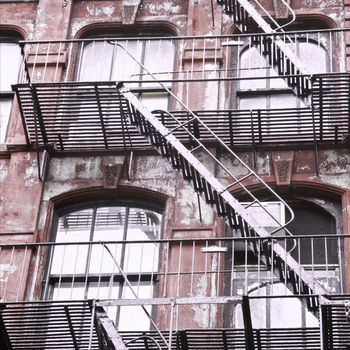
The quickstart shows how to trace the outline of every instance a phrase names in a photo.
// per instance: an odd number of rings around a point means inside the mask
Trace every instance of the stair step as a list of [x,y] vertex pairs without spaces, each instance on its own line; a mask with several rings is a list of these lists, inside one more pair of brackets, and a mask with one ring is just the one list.
[[[266,57],[268,62],[287,83],[288,86],[293,89],[297,96],[302,98],[306,97],[310,94],[309,77],[307,76],[300,77],[299,82],[294,78],[289,76],[293,74],[302,75],[307,74],[307,70],[296,56],[290,49],[286,43],[281,40],[276,36],[276,32],[255,9],[248,0],[218,0],[217,3],[224,6],[224,10],[228,15],[232,15],[234,22],[240,29],[243,34],[248,33],[254,33],[263,32],[275,36],[271,37],[252,36],[251,44],[258,48],[262,55]],[[285,34],[282,30],[281,35]]]

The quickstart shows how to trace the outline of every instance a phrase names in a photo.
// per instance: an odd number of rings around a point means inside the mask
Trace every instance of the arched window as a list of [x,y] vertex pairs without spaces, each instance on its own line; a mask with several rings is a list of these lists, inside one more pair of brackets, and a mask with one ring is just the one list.
[[[136,297],[141,298],[152,298],[154,294],[157,278],[159,258],[159,244],[157,240],[161,237],[162,215],[154,211],[132,206],[105,206],[90,208],[66,213],[59,217],[54,239],[55,243],[49,255],[48,274],[43,293],[44,298],[56,300],[113,299],[132,299]],[[141,307],[126,306],[120,307],[114,306],[108,308],[107,312],[112,320],[117,324],[119,329],[133,329],[138,330],[149,329],[149,321]]]
[[[163,37],[153,35],[145,37],[144,32],[127,38],[115,36],[110,38],[99,39],[97,38],[83,42],[80,51],[81,53],[77,69],[78,81],[129,81],[129,87],[138,93],[139,97],[151,110],[156,109],[167,109],[168,105],[168,95],[159,84],[155,84],[153,79],[149,72],[155,75],[160,81],[171,79],[174,65],[174,45],[173,41],[165,36]],[[171,84],[168,82],[164,84],[171,89]]]
[[[291,252],[292,257],[309,273],[315,278],[331,293],[338,293],[342,291],[342,242],[336,234],[341,232],[340,224],[341,210],[340,205],[335,201],[317,198],[294,195],[285,200],[293,210],[295,218],[288,226],[289,231],[295,236],[300,236],[295,239],[286,237],[283,232],[274,235],[277,243]],[[225,281],[226,294],[229,290],[233,295],[241,293],[243,289],[250,297],[253,328],[288,328],[293,327],[318,326],[318,321],[295,296],[280,279],[279,275],[270,271],[259,257],[262,253],[253,252],[244,242],[236,243],[233,252],[229,248],[226,256],[225,265],[226,269],[232,268],[234,274]],[[226,307],[227,312],[224,318],[226,327],[241,327],[243,323],[243,316],[241,306],[233,307]],[[277,210],[276,202],[265,202],[266,206],[271,208],[271,213],[277,218],[285,218],[289,222],[289,210]],[[270,226],[262,216],[262,212],[251,208],[252,214],[269,230]],[[281,295],[285,297],[281,303],[281,298],[273,298]],[[260,298],[264,295],[268,298]]]
[[11,89],[11,85],[17,83],[20,60],[20,48],[18,44],[19,37],[14,33],[0,30],[0,144],[5,142],[7,130],[14,94]]
[[[274,78],[279,75],[273,68],[269,67],[267,60],[259,51],[255,46],[246,46],[241,50],[239,68],[241,80],[238,87],[239,109],[245,109],[292,108],[305,107],[303,100],[295,96],[288,86],[285,80],[281,78]],[[293,43],[293,47],[294,52],[301,62],[307,66],[310,74],[323,73],[328,72],[328,52],[325,47],[321,44],[321,39],[318,41],[311,40],[305,41],[299,39]],[[254,79],[244,80],[244,78],[264,77],[266,75],[266,79]]]

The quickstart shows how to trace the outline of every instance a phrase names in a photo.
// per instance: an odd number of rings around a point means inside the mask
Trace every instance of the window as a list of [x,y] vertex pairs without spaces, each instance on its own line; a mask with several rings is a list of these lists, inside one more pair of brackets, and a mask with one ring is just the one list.
[[11,84],[17,83],[19,65],[20,61],[20,49],[17,43],[15,38],[9,37],[3,37],[0,30],[0,143],[4,143],[5,141],[11,108],[14,95],[11,88]]
[[[174,62],[174,45],[171,39],[164,38],[160,39],[145,39],[140,37],[136,38],[122,39],[124,38],[99,41],[98,39],[85,42],[81,49],[82,55],[78,70],[78,81],[131,81],[136,83],[129,83],[129,87],[134,90],[139,92],[139,96],[150,109],[167,109],[168,95],[159,85],[154,83],[152,78],[147,71],[155,75],[157,79],[162,80],[171,79]],[[146,72],[139,63],[145,66],[147,70]],[[166,83],[165,85],[170,88],[172,84]]]
[[[118,207],[97,207],[71,212],[59,218],[55,240],[56,244],[49,254],[48,276],[44,287],[43,298],[55,300],[112,299],[134,299],[136,294],[138,298],[152,298],[155,291],[158,267],[159,244],[154,241],[160,238],[162,215],[153,211],[128,206]],[[145,330],[149,329],[149,321],[141,307],[137,306],[108,307],[107,312],[112,320],[117,324],[119,330]],[[124,280],[123,271],[132,285],[131,289]]]
[[[298,98],[288,85],[285,79],[279,78],[277,71],[269,66],[267,58],[262,54],[256,46],[249,44],[240,51],[238,68],[240,79],[236,87],[236,107],[247,112],[246,120],[237,120],[237,133],[251,132],[251,124],[254,120],[254,131],[265,141],[277,139],[283,140],[287,137],[291,137],[295,140],[305,140],[306,135],[312,138],[313,122],[307,106],[312,102],[302,98]],[[315,39],[308,33],[305,37],[292,35],[293,41],[288,46],[293,48],[295,54],[306,67],[310,74],[325,73],[329,70],[329,61],[327,47],[327,40],[320,35],[315,35]],[[303,133],[304,137],[298,138]]]
[[[277,273],[271,274],[262,262],[258,266],[258,256],[243,242],[235,245],[233,253],[229,246],[225,261],[225,266],[227,270],[234,266],[234,276],[225,276],[225,291],[234,294],[242,294],[243,291],[254,298],[250,299],[253,328],[266,328],[314,327],[318,327],[318,321],[281,281]],[[299,263],[331,293],[336,293],[342,290],[340,275],[342,268],[342,263],[340,255],[342,249],[341,242],[337,236],[331,237],[337,233],[336,215],[341,216],[340,210],[335,202],[322,199],[289,198],[287,202],[294,212],[295,218],[287,227],[293,235],[304,236],[296,239],[296,247],[292,239],[287,239],[287,244],[281,233],[276,234],[276,240],[283,246],[287,245],[287,251],[291,250],[292,257]],[[244,323],[241,306],[234,307],[228,306],[225,318],[225,327],[242,327]],[[290,215],[288,210],[284,211],[283,207],[278,207],[278,202],[266,202],[267,208],[271,210],[272,215],[277,219],[289,221]],[[266,216],[260,221],[262,210],[252,208],[251,213],[267,228],[271,227],[270,220],[266,221]],[[267,296],[281,296],[287,296],[283,298],[270,298]],[[265,295],[268,298],[260,298]],[[323,203],[321,207],[318,203]]]
[[[297,98],[291,91],[287,84],[283,79],[277,78],[278,74],[273,68],[270,68],[266,59],[255,46],[247,46],[242,51],[240,55],[240,78],[250,78],[266,76],[268,79],[261,79],[241,80],[238,87],[239,107],[242,109],[257,109],[280,108],[293,108],[306,106],[301,99]],[[319,42],[310,40],[306,42],[299,38],[296,42],[294,51],[301,62],[307,65],[310,74],[321,73],[327,72],[327,51],[323,45]]]

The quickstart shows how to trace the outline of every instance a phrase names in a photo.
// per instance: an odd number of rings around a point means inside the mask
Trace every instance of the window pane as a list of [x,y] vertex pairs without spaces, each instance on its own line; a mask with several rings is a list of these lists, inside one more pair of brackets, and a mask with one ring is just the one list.
[[308,68],[310,72],[314,74],[317,73],[322,73],[327,72],[327,51],[321,46],[315,43],[311,42],[299,42],[299,56],[302,62],[308,63]]
[[150,211],[132,208],[130,208],[129,217],[127,237],[128,241],[136,241],[141,240],[146,242],[142,243],[131,243],[127,245],[125,257],[125,270],[128,272],[154,272],[158,270],[158,264],[159,244],[151,242],[153,240],[159,239],[160,227],[161,224],[160,215]]
[[18,71],[20,60],[20,49],[17,43],[4,42],[0,42],[0,91],[11,91],[11,85],[17,82],[18,75]]
[[[122,331],[143,330],[149,330],[150,326],[150,322],[144,311],[141,306],[122,306],[120,309],[120,317],[118,325],[118,330]],[[152,285],[145,284],[138,287],[134,285],[133,286],[138,295],[138,298],[150,298],[152,291]],[[130,288],[126,287],[123,292],[123,299],[135,299],[135,298]],[[145,306],[146,310],[151,314],[151,306]]]
[[111,68],[112,60],[113,46],[105,42],[93,42],[88,44],[83,48],[83,53],[79,75],[79,81],[109,81],[111,76]]
[[139,80],[143,78],[140,74],[141,70],[141,66],[132,58],[134,58],[139,62],[141,62],[143,43],[137,40],[133,41],[118,41],[117,43],[121,45],[123,48],[114,45],[114,62],[113,67],[112,80],[120,81],[129,80]]
[[[174,47],[173,43],[169,40],[163,39],[164,40],[147,41],[145,49],[145,57],[144,62],[145,66],[150,73],[154,74],[156,78],[160,80],[164,80],[171,79],[172,77],[174,54]],[[147,72],[144,72],[143,80],[152,80],[152,77],[147,74]],[[171,83],[166,83],[167,86],[171,86]],[[143,84],[144,87],[148,84]]]
[[[122,241],[125,221],[125,207],[104,207],[97,209],[93,239],[93,241]],[[122,245],[121,243],[117,244],[106,244],[107,249],[101,244],[92,246],[90,267],[89,272],[92,273],[120,273],[120,272],[113,259],[114,258],[120,265]],[[111,257],[111,253],[113,257]]]
[[53,300],[80,300],[85,299],[84,294],[85,287],[84,283],[74,283],[74,287],[71,283],[56,283],[53,288]]
[[13,99],[12,97],[8,98],[4,98],[0,97],[0,143],[3,143],[5,140],[8,124],[10,114],[12,105],[12,101]]
[[[51,270],[51,274],[68,274],[85,273],[88,250],[88,244],[81,245],[61,245],[54,248]],[[87,242],[89,241],[93,211],[92,209],[75,212],[62,217],[59,219],[56,242]]]
[[[259,52],[256,48],[252,47],[244,51],[241,55],[240,60],[241,60],[240,65],[240,77],[244,78],[249,77],[262,77],[267,75],[267,64],[266,60]],[[249,89],[254,90],[258,89],[267,88],[267,79],[253,79],[251,80],[244,80],[240,81],[240,89]]]

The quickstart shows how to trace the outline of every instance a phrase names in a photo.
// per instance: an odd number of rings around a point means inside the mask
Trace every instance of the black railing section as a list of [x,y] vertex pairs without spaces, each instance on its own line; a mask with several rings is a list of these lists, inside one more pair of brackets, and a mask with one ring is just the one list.
[[[55,302],[51,301],[32,303],[9,303],[1,302],[0,307],[0,335],[1,345],[8,349],[18,350],[27,349],[39,350],[54,349],[110,349],[102,340],[103,336],[96,326],[96,318],[93,313],[94,305],[94,300],[78,300]],[[320,321],[321,327],[253,328],[251,333],[252,349],[257,350],[268,350],[272,349],[289,350],[321,350],[348,350],[350,343],[350,323],[345,319],[344,306],[338,305],[321,305],[321,311],[322,316]],[[168,342],[171,338],[171,348],[181,350],[210,349],[216,350],[237,349],[246,350],[246,331],[242,328],[208,328],[198,329],[182,329],[172,330],[171,335],[169,330],[162,330],[160,335],[156,330],[131,331],[119,331],[121,338],[128,349],[140,349],[159,350],[158,344],[162,344],[162,335]]]
[[[126,102],[120,99],[112,82],[66,83],[20,84],[14,86],[18,99],[22,117],[29,143],[36,143],[40,146],[53,145],[60,151],[99,150],[111,149],[116,150],[143,149],[149,145],[144,137],[121,115],[121,107]],[[337,75],[323,76],[314,76],[312,94],[312,108],[261,109],[243,110],[203,110],[195,112],[224,142],[232,147],[239,146],[256,146],[297,143],[343,143],[350,131],[350,99],[349,95],[350,73]],[[198,125],[195,131],[203,142],[213,142],[212,135]],[[164,113],[155,111],[164,124],[171,129],[176,126],[174,121]],[[190,118],[187,111],[174,111],[173,114],[180,120],[184,122]],[[189,137],[182,127],[173,133],[185,143]]]

